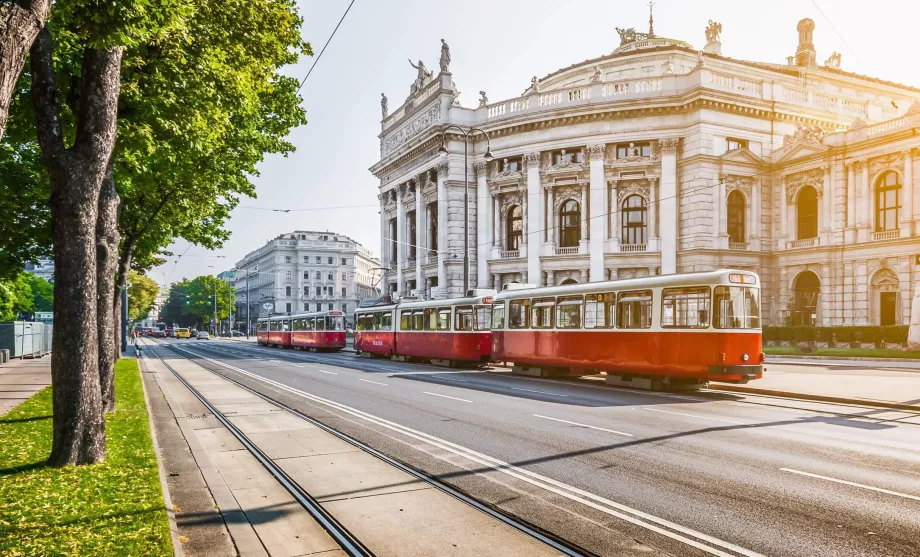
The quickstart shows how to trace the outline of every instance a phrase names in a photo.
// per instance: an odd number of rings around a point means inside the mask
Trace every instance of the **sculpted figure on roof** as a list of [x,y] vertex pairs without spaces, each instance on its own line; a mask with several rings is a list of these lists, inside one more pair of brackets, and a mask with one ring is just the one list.
[[706,28],[705,33],[707,42],[720,42],[720,37],[722,28],[721,24],[710,19]]

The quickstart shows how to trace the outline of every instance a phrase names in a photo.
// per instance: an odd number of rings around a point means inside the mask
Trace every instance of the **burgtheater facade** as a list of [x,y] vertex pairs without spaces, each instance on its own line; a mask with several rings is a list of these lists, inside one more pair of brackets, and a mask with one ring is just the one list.
[[[814,21],[799,21],[797,50],[784,64],[743,61],[722,55],[719,24],[709,21],[703,51],[679,40],[619,28],[620,44],[613,52],[534,79],[519,97],[492,103],[482,91],[478,108],[461,107],[450,67],[450,50],[443,40],[439,75],[413,63],[418,75],[404,104],[391,112],[382,96],[381,159],[369,170],[380,179],[381,250],[389,292],[438,298],[460,296],[463,288],[464,138],[448,125],[481,128],[470,137],[469,200],[470,286],[499,288],[512,281],[548,285],[696,271],[727,267],[755,270],[763,278],[763,311],[766,324],[801,323],[840,325],[909,323],[912,296],[920,284],[920,164],[920,89],[846,72],[836,52],[820,65],[812,41]],[[483,159],[489,145],[495,158],[490,162]],[[449,154],[438,154],[442,141]]]

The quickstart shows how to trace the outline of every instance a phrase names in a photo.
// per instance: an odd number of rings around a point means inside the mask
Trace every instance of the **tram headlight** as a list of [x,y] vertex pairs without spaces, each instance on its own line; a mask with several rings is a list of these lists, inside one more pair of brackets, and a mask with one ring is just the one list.
[[747,362],[749,359],[749,357],[747,353],[743,353],[741,357],[742,361]]

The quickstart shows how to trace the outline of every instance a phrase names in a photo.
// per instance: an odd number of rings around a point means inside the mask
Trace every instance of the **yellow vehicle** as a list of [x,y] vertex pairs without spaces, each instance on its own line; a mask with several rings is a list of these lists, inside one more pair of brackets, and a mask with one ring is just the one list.
[[190,330],[187,328],[179,328],[176,334],[177,338],[190,338]]

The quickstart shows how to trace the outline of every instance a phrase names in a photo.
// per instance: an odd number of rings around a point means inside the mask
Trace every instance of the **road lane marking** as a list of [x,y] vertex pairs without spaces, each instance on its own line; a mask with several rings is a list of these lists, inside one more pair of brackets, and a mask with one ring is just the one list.
[[267,360],[267,361],[275,363],[279,363],[280,364],[284,363],[284,362],[277,360],[271,359]]
[[429,392],[423,392],[423,394],[426,394],[439,397],[470,403],[472,402],[471,400],[463,399],[445,395]]
[[744,422],[740,422],[709,417],[693,414],[680,413],[676,412],[662,410],[642,407],[643,410],[651,411],[669,414],[708,420],[741,425],[751,425]]
[[301,368],[305,368],[306,366],[301,365],[292,363],[290,363],[291,366]]
[[520,391],[544,394],[552,396],[563,397],[567,397],[568,395],[559,394],[555,393],[537,390],[526,389],[511,387],[509,389]]
[[337,373],[319,369],[318,371],[325,374],[336,375],[340,375]]
[[912,495],[885,489],[849,481],[830,477],[797,470],[788,468],[780,468],[781,471],[792,473],[809,477],[847,485],[896,496],[909,499],[920,501],[920,496]]
[[310,393],[231,365],[188,350],[182,349],[192,355],[266,384],[297,395],[441,449],[504,474],[597,510],[611,516],[660,534],[712,555],[723,557],[732,557],[728,550],[747,557],[765,557],[759,553],[614,501],[503,461],[460,445],[357,409]]
[[613,433],[619,435],[631,437],[634,435],[632,434],[618,431],[570,421],[536,414],[533,414],[533,416],[540,418],[568,424],[576,426],[581,427]]
[[448,377],[436,377],[439,379],[448,380],[458,382],[469,382],[469,381],[461,379],[459,379]]
[[361,381],[375,384],[379,385],[388,386],[388,384],[380,382],[364,379],[359,378],[358,380]]

